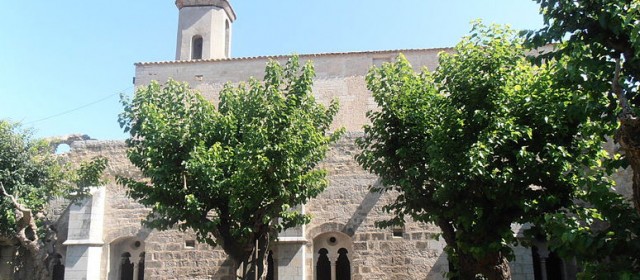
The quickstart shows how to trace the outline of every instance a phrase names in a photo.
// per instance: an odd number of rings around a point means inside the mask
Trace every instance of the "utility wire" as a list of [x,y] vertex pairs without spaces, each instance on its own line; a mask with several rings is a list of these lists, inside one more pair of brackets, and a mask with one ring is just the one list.
[[31,121],[24,123],[25,125],[39,122],[47,120],[64,115],[68,114],[104,101],[129,90],[133,88],[131,85],[130,87],[99,99],[91,102],[71,109],[52,115],[39,119],[32,121]]

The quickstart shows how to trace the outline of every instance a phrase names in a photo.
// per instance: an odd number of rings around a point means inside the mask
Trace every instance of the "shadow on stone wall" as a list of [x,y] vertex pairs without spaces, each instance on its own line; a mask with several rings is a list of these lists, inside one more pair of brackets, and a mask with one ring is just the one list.
[[448,272],[448,262],[446,253],[442,252],[441,252],[438,258],[425,279],[426,280],[443,280],[447,278],[444,275],[444,273]]
[[[384,192],[378,191],[369,191],[349,220],[342,231],[344,233],[352,237],[373,208],[376,205],[383,193]],[[373,184],[376,186],[380,184],[380,178]]]
[[235,274],[233,270],[234,265],[234,261],[229,257],[227,257],[223,263],[219,265],[219,266],[217,270],[211,278],[213,280],[236,280]]

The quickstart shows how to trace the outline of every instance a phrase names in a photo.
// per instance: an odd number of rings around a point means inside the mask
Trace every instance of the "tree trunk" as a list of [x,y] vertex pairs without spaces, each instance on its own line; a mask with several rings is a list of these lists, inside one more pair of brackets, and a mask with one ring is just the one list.
[[264,266],[265,258],[267,254],[267,249],[269,245],[269,235],[263,235],[261,239],[257,241],[255,246],[250,251],[248,250],[246,255],[240,260],[235,261],[239,264],[236,268],[236,272],[240,268],[242,269],[240,275],[238,275],[238,279],[247,280],[256,280],[260,279],[264,273]]
[[511,274],[508,259],[500,253],[491,253],[480,259],[476,259],[472,256],[467,254],[459,254],[459,271],[460,279],[478,279],[477,276],[481,275],[480,279],[497,280],[511,280]]
[[620,83],[620,77],[622,69],[622,62],[620,57],[615,58],[616,66],[612,83],[612,92],[617,96],[618,102],[621,112],[618,117],[620,123],[620,127],[616,133],[615,138],[620,145],[632,169],[633,174],[632,181],[632,201],[637,212],[640,213],[640,120],[634,113],[624,92]]
[[16,271],[16,275],[22,275],[17,279],[21,279],[24,274],[25,279],[50,279],[48,263],[48,253],[43,247],[38,237],[38,227],[35,220],[39,217],[42,221],[42,215],[33,213],[31,209],[22,204],[12,195],[7,192],[2,183],[0,183],[0,191],[3,196],[11,200],[14,207],[14,213],[16,221],[16,229],[15,238],[20,246],[18,253]]
[[633,173],[632,182],[632,189],[633,193],[632,198],[635,209],[640,213],[640,121],[636,118],[620,119],[621,125],[616,136],[616,140],[620,143],[621,149],[629,163]]

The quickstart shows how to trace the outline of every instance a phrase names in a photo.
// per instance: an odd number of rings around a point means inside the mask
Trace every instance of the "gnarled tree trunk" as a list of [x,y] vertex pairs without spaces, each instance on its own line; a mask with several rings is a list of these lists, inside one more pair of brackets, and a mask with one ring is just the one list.
[[636,118],[630,118],[625,120],[620,120],[621,125],[616,135],[616,139],[620,145],[621,149],[629,163],[633,173],[632,182],[632,188],[633,194],[632,199],[636,209],[640,214],[640,121]]
[[617,96],[618,102],[621,112],[618,117],[620,125],[616,133],[615,138],[629,163],[633,173],[632,182],[632,200],[635,208],[640,214],[640,120],[634,113],[625,94],[624,93],[620,84],[620,77],[622,65],[621,59],[618,57],[616,60],[616,67],[612,83],[612,91]]
[[13,196],[9,194],[0,182],[0,190],[2,195],[11,200],[15,208],[14,211],[16,222],[16,233],[14,237],[20,245],[18,252],[18,262],[15,263],[16,267],[16,274],[26,279],[51,279],[47,263],[47,253],[38,237],[38,228],[36,224],[36,216],[31,212],[33,211],[22,204]]

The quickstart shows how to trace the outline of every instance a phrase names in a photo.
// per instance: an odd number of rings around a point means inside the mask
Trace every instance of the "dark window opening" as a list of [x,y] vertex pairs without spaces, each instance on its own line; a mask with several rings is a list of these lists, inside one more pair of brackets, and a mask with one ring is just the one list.
[[144,280],[145,259],[145,252],[141,252],[139,256],[138,269],[138,276],[137,280]]
[[203,51],[203,39],[201,36],[197,35],[192,38],[192,48],[191,59],[202,59]]
[[61,261],[62,256],[59,254],[57,254],[53,257],[55,258],[53,262],[54,263],[53,267],[52,276],[52,280],[64,280],[64,276],[65,268]]
[[563,280],[563,262],[561,258],[554,252],[549,252],[548,257],[544,260],[540,255],[539,250],[536,246],[532,246],[532,254],[534,273],[534,279],[537,280],[547,279],[548,280]]
[[134,265],[130,260],[131,254],[127,252],[126,252],[121,255],[121,258],[122,256],[120,271],[120,275],[119,279],[122,280],[133,280],[134,272]]
[[267,259],[267,269],[266,280],[275,280],[275,265],[273,257],[273,251],[269,251]]
[[328,254],[328,250],[324,248],[323,248],[318,251],[319,255],[318,260],[316,266],[316,280],[331,280],[331,263],[327,255]]
[[339,256],[336,262],[336,280],[351,280],[350,262],[347,255],[348,254],[348,250],[344,248],[340,248],[338,251]]
[[226,20],[225,23],[225,56],[229,57],[230,55],[230,25],[228,20]]
[[394,226],[392,229],[393,237],[403,237],[404,231],[403,227],[401,226]]

